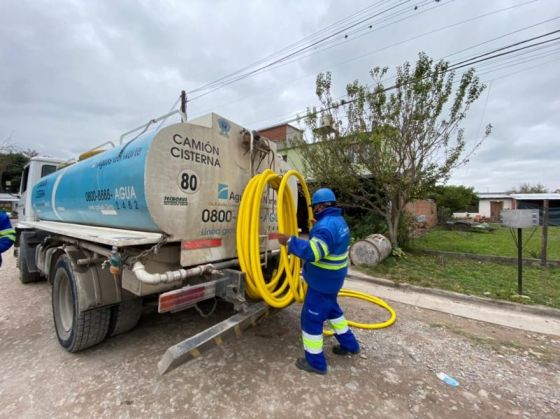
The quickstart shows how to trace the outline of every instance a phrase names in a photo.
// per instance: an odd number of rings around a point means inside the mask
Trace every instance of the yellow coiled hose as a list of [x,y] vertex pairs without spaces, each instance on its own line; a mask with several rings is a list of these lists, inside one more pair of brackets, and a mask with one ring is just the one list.
[[[308,219],[311,220],[313,216],[310,205],[311,200],[308,188],[301,174],[293,169],[281,176],[268,169],[251,179],[243,193],[239,210],[236,233],[237,245],[237,251],[241,269],[246,275],[246,288],[248,296],[255,299],[262,298],[269,306],[277,308],[284,308],[294,301],[303,302],[306,290],[306,283],[300,279],[301,262],[299,258],[293,255],[289,255],[285,246],[281,246],[279,264],[271,279],[264,278],[261,262],[261,254],[265,249],[261,244],[269,241],[268,232],[261,234],[260,224],[263,213],[261,207],[263,196],[268,186],[277,191],[277,207],[278,225],[279,231],[285,234],[297,236],[298,232],[296,209],[288,184],[289,178],[294,177],[299,181],[308,204]],[[387,310],[390,314],[390,319],[382,323],[368,324],[348,321],[349,326],[366,329],[377,329],[387,327],[394,323],[396,319],[396,315],[393,309],[382,300],[366,293],[345,289],[341,289],[339,296],[356,298],[371,302]],[[272,211],[272,208],[265,208],[265,211]],[[333,334],[328,330],[325,334]]]

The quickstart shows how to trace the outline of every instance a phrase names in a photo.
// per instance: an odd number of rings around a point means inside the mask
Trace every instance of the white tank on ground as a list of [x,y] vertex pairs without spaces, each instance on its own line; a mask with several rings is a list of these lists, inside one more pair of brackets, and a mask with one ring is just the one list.
[[383,235],[379,234],[373,234],[362,240],[357,241],[351,246],[349,254],[352,264],[357,265],[364,265],[375,266],[391,254],[392,248],[390,241]]

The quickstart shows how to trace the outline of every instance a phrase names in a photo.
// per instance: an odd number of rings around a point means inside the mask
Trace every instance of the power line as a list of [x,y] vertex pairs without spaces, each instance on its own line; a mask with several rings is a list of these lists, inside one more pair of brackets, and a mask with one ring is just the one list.
[[[311,43],[300,48],[295,51],[273,61],[248,72],[240,74],[235,77],[226,80],[229,76],[221,78],[222,82],[216,85],[215,82],[209,83],[208,86],[215,85],[210,90],[197,96],[190,98],[190,102],[207,95],[221,88],[256,74],[284,63],[290,58],[294,58],[304,52],[316,45],[318,45],[346,31],[350,28],[354,27],[368,20],[383,14],[410,1],[411,0],[407,0],[389,8],[368,17],[355,22],[348,26]],[[204,90],[200,88],[190,91],[189,93],[202,90]],[[394,15],[405,13],[407,11],[400,11]],[[441,7],[443,4],[431,8],[430,10],[436,7]],[[424,0],[424,4],[431,0]],[[448,0],[450,2],[456,0]],[[387,20],[386,16],[383,20]]]
[[[531,38],[521,42],[517,42],[504,47],[498,48],[481,55],[470,58],[471,61],[466,60],[453,64],[449,66],[446,72],[452,71],[479,63],[484,62],[525,50],[559,40],[560,37],[558,37],[532,44],[509,51],[504,50],[524,43],[560,32],[560,30],[556,30],[540,36]],[[326,111],[334,109],[340,106],[345,106],[356,101],[358,99],[351,99],[353,100],[348,100],[343,103],[338,104],[318,110],[317,113],[323,113]],[[274,125],[282,124],[286,124],[303,119],[299,116],[294,117]],[[382,92],[386,92],[397,88],[397,85],[392,85],[383,89]],[[505,51],[503,52],[498,54],[494,54],[499,51]]]
[[[450,67],[448,71],[454,70],[466,67],[477,63],[482,62],[502,56],[511,54],[520,51],[524,50],[540,45],[546,44],[560,39],[560,36],[555,38],[528,45],[509,51],[504,52],[476,60],[470,59],[475,61],[464,62],[464,64],[458,63]],[[559,30],[550,33],[556,33],[560,32]],[[488,53],[483,55],[488,55]],[[514,45],[518,45],[518,43]]]
[[[285,55],[275,59],[276,53],[269,56],[272,57],[273,61],[256,69],[240,75],[240,76],[244,76],[260,69],[268,67],[293,55],[310,48],[335,36],[357,25],[411,1],[412,0],[405,0],[400,3],[361,19],[357,22],[354,22],[340,29],[336,29],[334,32],[315,40],[311,39],[310,43],[301,45],[295,44],[295,51],[290,51],[290,49],[285,48],[282,50],[288,50],[289,52]],[[190,94],[204,90],[209,87],[211,87],[220,81],[228,84],[233,81],[226,79],[231,79],[231,77],[236,76],[240,73],[240,70],[232,73],[198,88],[189,91]],[[254,63],[244,68],[245,69],[249,69],[254,66]],[[260,60],[256,62],[259,64],[264,60]],[[234,79],[236,82],[238,79]]]
[[529,26],[524,27],[502,35],[474,45],[448,55],[441,58],[447,58],[461,53],[466,51],[492,42],[498,40],[516,33],[518,33],[552,21],[556,20],[560,18],[560,16],[555,16],[555,17],[545,20]]
[[189,91],[189,93],[196,93],[214,85],[221,81],[227,79],[266,61],[280,55],[282,53],[293,50],[294,48],[298,48],[300,45],[304,45],[304,42],[308,42],[313,40],[327,32],[328,30],[356,17],[373,8],[389,1],[390,0],[381,0],[342,19],[308,36],[307,36],[296,42],[288,45],[275,52],[264,57],[238,70],[223,76],[211,82],[205,84],[195,89]]
[[[506,11],[532,3],[538,0],[531,0],[531,1],[499,9],[468,19],[438,28],[398,42],[380,48],[342,62],[335,65],[334,67],[354,61],[377,53],[411,41],[413,41],[425,36],[429,35],[467,23],[492,15]],[[539,23],[531,26],[519,29],[519,31],[522,31],[552,20],[560,18],[560,16]],[[320,51],[321,52],[342,44],[340,43],[331,46]],[[471,46],[467,49],[473,48]]]
[[[496,52],[508,49],[514,46],[520,45],[538,39],[549,36],[556,33],[560,32],[560,30],[556,30],[550,32],[515,43],[480,55],[473,57],[467,59],[454,64],[452,67],[459,66],[460,64],[480,58]],[[551,42],[549,41],[544,41],[542,43]],[[541,43],[537,43],[536,45],[540,45]],[[521,48],[520,50],[525,48]],[[461,67],[456,67],[459,68]]]
[[[349,63],[388,49],[416,40],[425,36],[429,35],[480,19],[533,3],[538,0],[533,0],[526,2],[517,4],[503,8],[494,10],[471,18],[440,27],[436,29],[422,33],[418,35],[383,47],[335,64],[329,68],[335,68],[341,65]],[[560,18],[559,16],[527,26],[523,27],[511,32],[481,43],[448,55],[449,56],[472,49],[476,47],[502,38],[516,33],[524,31]],[[307,57],[317,53],[320,53],[345,43],[340,41],[339,43],[325,47],[320,50],[311,52],[301,58]],[[287,62],[281,63],[282,66],[290,64],[298,59],[294,59]],[[242,98],[227,103],[227,104],[236,103],[247,98]],[[314,74],[310,73],[295,80],[300,80]],[[326,69],[319,72],[329,71],[331,69]],[[425,12],[431,10],[431,8],[424,11]],[[360,37],[368,34],[364,34],[359,36]],[[278,68],[279,65],[274,68]]]

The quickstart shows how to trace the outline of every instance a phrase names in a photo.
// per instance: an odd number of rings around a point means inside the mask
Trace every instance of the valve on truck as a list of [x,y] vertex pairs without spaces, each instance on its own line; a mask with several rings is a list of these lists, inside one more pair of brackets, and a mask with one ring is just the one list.
[[122,260],[121,254],[117,251],[113,250],[110,257],[109,258],[109,265],[110,265],[109,269],[111,274],[116,275],[114,276],[121,274]]

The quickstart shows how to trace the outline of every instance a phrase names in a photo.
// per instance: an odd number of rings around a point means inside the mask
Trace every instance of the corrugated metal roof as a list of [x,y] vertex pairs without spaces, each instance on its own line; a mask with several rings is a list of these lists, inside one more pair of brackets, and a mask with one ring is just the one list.
[[523,194],[511,194],[511,197],[517,200],[560,200],[560,193],[527,193]]

